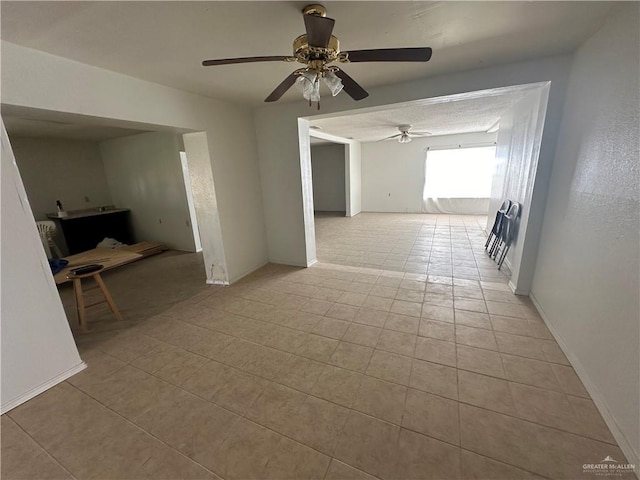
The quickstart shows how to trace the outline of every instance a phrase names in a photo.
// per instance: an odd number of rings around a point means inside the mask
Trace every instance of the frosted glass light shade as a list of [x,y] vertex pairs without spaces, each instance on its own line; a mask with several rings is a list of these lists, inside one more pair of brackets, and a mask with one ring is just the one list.
[[317,102],[320,100],[320,85],[319,80],[315,72],[308,71],[298,76],[296,80],[296,86],[306,100]]
[[337,76],[336,76],[334,72],[329,71],[324,74],[323,79],[325,83],[330,90],[333,96],[338,95],[343,88],[342,80]]
[[398,138],[399,143],[407,143],[411,142],[411,137],[405,133],[401,136]]

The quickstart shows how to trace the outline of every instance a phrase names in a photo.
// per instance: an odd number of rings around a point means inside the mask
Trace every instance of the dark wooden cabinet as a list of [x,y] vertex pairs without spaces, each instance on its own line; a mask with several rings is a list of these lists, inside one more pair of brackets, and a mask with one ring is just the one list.
[[60,217],[54,214],[47,215],[54,220],[65,240],[70,254],[75,254],[96,248],[97,244],[106,237],[113,238],[123,243],[130,244],[135,243],[132,233],[128,209],[115,209],[111,210],[101,211],[94,210],[78,212],[69,212],[66,217]]

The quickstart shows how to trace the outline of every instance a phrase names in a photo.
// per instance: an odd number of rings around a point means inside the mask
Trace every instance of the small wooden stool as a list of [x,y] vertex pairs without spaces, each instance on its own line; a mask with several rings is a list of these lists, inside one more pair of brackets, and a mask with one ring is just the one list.
[[[84,274],[78,275],[69,274],[68,278],[73,280],[75,298],[80,328],[85,332],[87,329],[86,308],[103,303],[107,303],[114,316],[117,320],[122,321],[123,319],[110,293],[100,275],[102,269],[96,271]],[[101,290],[104,299],[88,304],[85,303],[84,293],[97,289]],[[92,277],[97,285],[83,291],[82,284],[82,279]]]

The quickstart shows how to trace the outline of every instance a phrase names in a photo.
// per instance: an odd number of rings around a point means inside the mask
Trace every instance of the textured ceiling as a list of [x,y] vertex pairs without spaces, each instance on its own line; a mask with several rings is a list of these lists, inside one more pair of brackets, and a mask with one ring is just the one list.
[[[151,2],[143,1],[121,2],[38,2],[0,1],[1,36],[4,40],[147,80],[208,96],[258,105],[295,66],[284,62],[202,67],[202,59],[267,55],[290,55],[292,40],[304,31],[300,10],[308,2],[185,2]],[[342,50],[392,47],[431,46],[434,50],[433,59],[426,64],[390,63],[346,65],[345,70],[366,88],[434,75],[572,51],[602,24],[614,2],[486,2],[360,1],[356,2],[327,2],[328,16],[336,19],[335,35],[340,39]],[[291,91],[284,97],[285,101],[299,98],[297,92]]]
[[435,136],[479,132],[485,132],[497,123],[504,112],[530,92],[527,88],[513,90],[499,95],[488,95],[470,99],[462,94],[459,100],[451,100],[427,104],[420,102],[414,102],[372,111],[359,112],[322,119],[311,119],[309,124],[319,128],[321,132],[345,138],[351,138],[364,142],[377,141],[398,133],[398,126],[409,124],[414,131],[426,131]]

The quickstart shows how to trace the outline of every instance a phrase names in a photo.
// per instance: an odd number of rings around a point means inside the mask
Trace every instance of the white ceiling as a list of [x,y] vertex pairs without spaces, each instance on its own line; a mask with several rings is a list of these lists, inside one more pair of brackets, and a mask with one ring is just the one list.
[[7,131],[10,137],[32,137],[55,138],[83,141],[99,141],[144,133],[144,131],[115,127],[90,125],[79,123],[73,123],[8,116],[2,117]]
[[[164,2],[135,1],[131,2],[35,2],[2,0],[1,5],[1,36],[4,40],[147,80],[212,97],[258,105],[296,66],[285,62],[202,67],[201,60],[241,56],[290,55],[292,40],[304,31],[300,10],[307,2],[188,2],[184,1]],[[572,51],[600,26],[612,6],[612,2],[473,2],[373,1],[345,2],[326,2],[328,16],[336,19],[335,35],[340,39],[342,50],[392,47],[431,46],[434,51],[432,60],[426,64],[388,63],[346,65],[345,70],[366,88],[434,75]],[[282,100],[298,99],[297,92],[291,91]]]
[[55,138],[84,141],[99,141],[149,132],[162,130],[180,133],[185,132],[151,125],[126,122],[118,120],[98,118],[74,114],[36,109],[18,106],[3,105],[1,110],[2,118],[8,133],[11,137],[34,137]]

